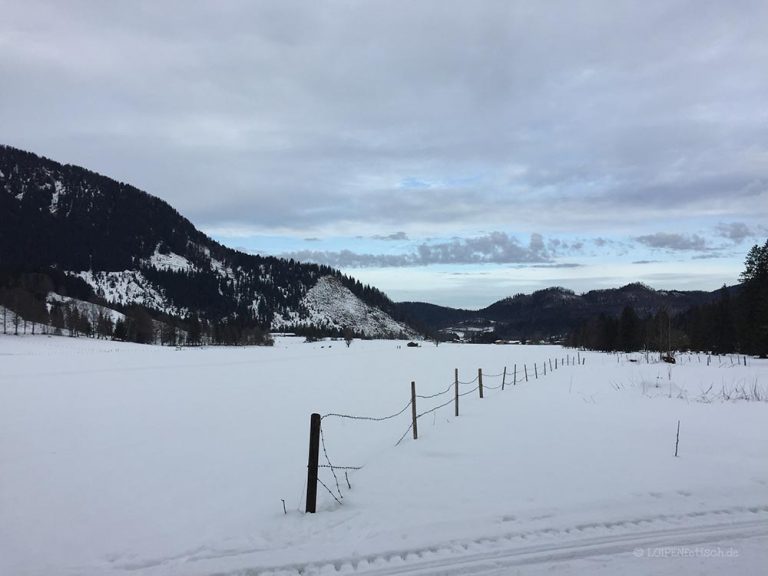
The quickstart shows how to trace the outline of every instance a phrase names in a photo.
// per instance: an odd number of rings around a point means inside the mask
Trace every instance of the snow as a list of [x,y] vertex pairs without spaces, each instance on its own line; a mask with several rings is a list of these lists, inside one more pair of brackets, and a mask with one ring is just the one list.
[[[16,321],[17,316],[15,312],[9,308],[0,305],[0,330],[6,333],[14,333],[14,324]],[[22,317],[18,316],[20,324],[23,323]],[[19,332],[22,332],[22,327],[20,325]]]
[[310,289],[302,300],[302,306],[307,312],[306,316],[296,313],[273,319],[273,328],[278,328],[295,323],[309,322],[314,325],[338,329],[350,327],[360,334],[370,337],[392,335],[403,335],[408,338],[414,338],[418,335],[410,328],[404,324],[397,322],[384,312],[365,304],[337,279],[331,276],[324,276]]
[[[397,341],[304,342],[299,338],[278,338],[273,348],[201,348],[180,350],[78,338],[0,336],[0,573],[23,576],[64,575],[359,574],[688,574],[761,573],[768,562],[768,401],[723,400],[720,389],[766,391],[768,360],[717,358],[708,365],[705,356],[685,356],[679,364],[646,363],[644,358],[580,352],[585,365],[573,366],[574,351],[552,346],[439,345],[410,348]],[[448,405],[419,419],[419,440],[406,433],[411,410],[384,422],[326,417],[322,424],[329,459],[337,466],[365,466],[349,473],[350,491],[342,470],[337,472],[343,498],[341,506],[320,486],[318,514],[303,514],[309,419],[311,412],[375,416],[393,415],[408,404],[412,380],[419,395],[446,394],[416,400],[419,413],[448,401]],[[484,398],[471,391],[477,383],[461,384],[460,417],[454,417],[451,388],[456,367],[461,382],[471,382],[483,368]],[[323,468],[320,478],[335,492],[335,479]],[[678,419],[680,425],[680,457],[673,457]]]
[[182,271],[187,271],[193,269],[194,267],[191,262],[182,256],[174,253],[162,254],[156,250],[149,260],[150,264],[155,268],[159,270],[167,269],[175,272]]
[[83,271],[70,273],[79,277],[91,286],[97,294],[108,302],[123,305],[138,304],[174,315],[185,315],[186,311],[171,304],[160,290],[154,285],[139,271],[126,270],[117,272],[101,272]]
[[233,270],[222,262],[212,257],[210,249],[206,246],[189,241],[188,244],[191,248],[199,250],[209,259],[211,270],[222,277],[228,278],[232,278],[234,274]]
[[50,292],[47,298],[49,304],[56,302],[76,308],[80,314],[85,314],[89,319],[92,324],[95,324],[95,320],[101,313],[114,323],[125,320],[125,315],[113,309],[89,302],[65,296]]
[[[211,257],[210,259],[211,269],[220,276],[225,277],[233,277],[233,272],[231,268],[225,266],[222,262]],[[207,252],[210,257],[210,251],[207,251]]]
[[54,192],[52,193],[51,202],[49,208],[51,214],[55,214],[58,210],[58,204],[61,196],[64,191],[65,193],[65,188],[61,181],[57,180],[54,180]]

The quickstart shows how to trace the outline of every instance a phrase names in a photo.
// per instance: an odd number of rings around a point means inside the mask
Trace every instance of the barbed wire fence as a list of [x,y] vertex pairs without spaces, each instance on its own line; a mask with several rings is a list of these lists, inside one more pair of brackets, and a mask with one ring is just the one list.
[[[322,415],[315,413],[311,415],[308,472],[306,490],[306,513],[315,513],[317,506],[317,486],[321,486],[338,505],[343,505],[344,491],[339,477],[342,472],[347,488],[351,490],[349,472],[361,470],[364,465],[335,465],[329,454],[323,423],[336,419],[362,422],[379,423],[396,419],[411,410],[411,422],[393,445],[400,446],[411,432],[414,440],[418,439],[418,420],[451,405],[455,407],[454,416],[458,417],[460,413],[459,399],[477,393],[480,399],[484,398],[484,390],[494,390],[503,391],[507,387],[529,382],[528,364],[523,364],[520,372],[517,364],[513,364],[511,375],[506,366],[501,373],[483,373],[483,369],[478,369],[476,376],[470,380],[460,380],[458,368],[454,372],[454,379],[446,388],[431,394],[416,394],[416,381],[411,381],[411,398],[399,411],[383,416],[364,416],[333,412]],[[548,364],[550,373],[565,366],[583,365],[585,360],[579,353],[573,357],[568,356],[561,358],[548,359],[543,362],[541,375],[546,377]],[[421,411],[417,410],[418,401],[428,401],[440,398],[439,403]],[[539,380],[538,364],[533,363],[534,379]],[[502,379],[498,384],[488,384],[487,379]],[[325,479],[321,478],[320,471],[327,472]],[[448,399],[442,398],[454,392]]]

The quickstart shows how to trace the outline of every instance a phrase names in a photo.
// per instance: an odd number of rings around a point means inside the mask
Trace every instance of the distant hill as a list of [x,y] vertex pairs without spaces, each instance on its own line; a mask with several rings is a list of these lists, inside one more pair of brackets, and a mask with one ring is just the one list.
[[[244,328],[295,330],[316,334],[338,334],[347,327],[357,334],[371,337],[416,336],[416,331],[402,321],[402,314],[386,295],[330,267],[244,253],[226,247],[209,238],[166,202],[126,184],[77,166],[66,165],[8,146],[0,146],[0,286],[6,299],[33,282],[37,298],[48,297],[39,293],[59,290],[71,296],[109,306],[121,312],[135,306],[186,329],[198,321],[211,327],[227,325],[233,335]],[[326,297],[315,298],[319,282]],[[340,300],[347,304],[343,310],[336,305]]]
[[564,336],[587,320],[602,314],[615,317],[620,315],[625,306],[631,306],[639,316],[651,315],[662,309],[673,315],[713,301],[716,297],[716,292],[694,291],[667,291],[655,290],[637,282],[615,289],[593,290],[580,295],[560,287],[547,288],[528,295],[520,294],[503,299],[477,311],[456,309],[415,302],[398,303],[403,313],[432,331],[454,332],[492,330],[494,337],[501,339],[541,339]]

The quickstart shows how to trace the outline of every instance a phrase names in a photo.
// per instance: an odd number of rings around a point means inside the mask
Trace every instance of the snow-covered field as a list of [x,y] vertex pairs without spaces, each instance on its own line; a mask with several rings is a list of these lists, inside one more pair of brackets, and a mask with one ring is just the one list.
[[[691,356],[675,366],[581,352],[585,365],[573,366],[574,351],[548,346],[425,345],[414,349],[393,341],[304,343],[299,339],[278,338],[275,348],[172,349],[74,338],[0,336],[0,574],[9,576],[275,574],[761,574],[768,565],[768,402],[733,398],[766,394],[768,362],[750,359],[746,367],[734,360]],[[419,439],[395,444],[410,425],[410,409],[384,422],[328,417],[322,421],[328,457],[335,466],[364,466],[358,470],[336,472],[343,500],[340,506],[321,485],[318,514],[303,514],[310,413],[317,412],[379,417],[397,413],[409,402],[411,380],[420,396],[443,395],[416,400],[419,413],[444,403],[449,405],[418,419]],[[484,369],[485,399],[478,398],[474,383],[461,385],[460,416],[454,418],[451,385],[456,367],[464,383]],[[510,386],[515,363],[520,381],[526,363],[529,381]],[[336,480],[326,467],[320,479],[336,493]],[[543,375],[543,363],[558,358],[558,370]],[[678,419],[680,423],[679,457],[673,457]],[[504,392],[500,388],[504,366],[508,373]]]

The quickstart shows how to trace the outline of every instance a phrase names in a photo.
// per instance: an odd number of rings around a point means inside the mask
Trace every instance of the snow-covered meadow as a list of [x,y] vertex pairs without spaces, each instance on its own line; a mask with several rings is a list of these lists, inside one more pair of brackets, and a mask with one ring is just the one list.
[[[768,362],[753,359],[686,357],[679,364],[646,363],[644,358],[580,352],[584,365],[573,365],[574,351],[551,346],[431,345],[408,349],[404,342],[372,341],[303,343],[301,339],[278,338],[273,348],[173,349],[86,339],[0,336],[0,574],[18,576],[143,574],[147,576],[229,574],[581,574],[678,574],[759,573],[768,563]],[[321,481],[343,495],[341,506],[321,485],[318,514],[303,514],[310,413],[381,417],[399,412],[409,401],[411,380],[420,396],[443,395],[417,399],[418,413],[447,402],[446,406],[418,419],[419,440],[407,434],[411,409],[383,422],[326,417],[322,424],[328,457],[335,466],[364,467],[346,472],[321,469]],[[460,417],[455,418],[450,387],[457,367],[461,382],[470,382],[484,370],[485,398],[472,391],[477,382],[461,384]],[[673,457],[678,419],[680,423],[679,457]],[[510,385],[516,363],[518,384]],[[505,390],[499,389],[506,366]]]

